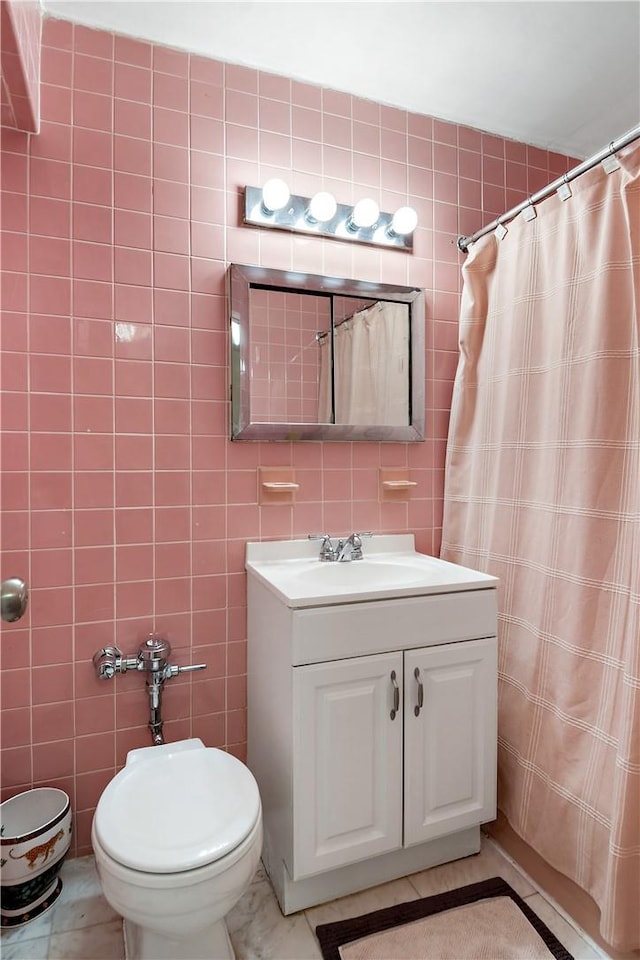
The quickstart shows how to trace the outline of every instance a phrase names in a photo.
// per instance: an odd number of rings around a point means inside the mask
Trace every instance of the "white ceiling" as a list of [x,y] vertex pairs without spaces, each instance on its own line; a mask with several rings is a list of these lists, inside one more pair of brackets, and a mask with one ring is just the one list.
[[471,126],[578,157],[592,154],[640,122],[640,2],[635,0],[535,0],[416,2],[318,2],[303,0],[296,2],[183,0],[41,0],[48,14],[270,71]]

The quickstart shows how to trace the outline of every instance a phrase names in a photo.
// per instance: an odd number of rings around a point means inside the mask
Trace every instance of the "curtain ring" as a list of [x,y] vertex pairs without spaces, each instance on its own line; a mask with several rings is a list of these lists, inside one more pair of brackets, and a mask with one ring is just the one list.
[[615,141],[616,140],[612,140],[609,144],[609,154],[611,154],[615,153],[614,147]]
[[568,173],[564,173],[562,177],[564,184],[568,184],[569,182],[568,177]]

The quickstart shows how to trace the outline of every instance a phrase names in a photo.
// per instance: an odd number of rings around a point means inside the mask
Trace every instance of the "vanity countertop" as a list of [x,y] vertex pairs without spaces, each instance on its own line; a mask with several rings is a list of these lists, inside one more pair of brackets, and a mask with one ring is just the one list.
[[246,567],[249,576],[254,576],[290,608],[302,608],[495,588],[498,582],[496,577],[417,552],[413,534],[377,535],[363,542],[364,559],[347,562],[323,562],[319,560],[319,542],[306,540],[247,542]]

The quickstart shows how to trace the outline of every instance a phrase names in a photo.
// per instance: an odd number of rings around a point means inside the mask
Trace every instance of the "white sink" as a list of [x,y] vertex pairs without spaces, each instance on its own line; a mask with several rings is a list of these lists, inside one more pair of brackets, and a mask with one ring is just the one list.
[[293,563],[289,573],[296,583],[312,587],[339,587],[381,589],[398,585],[405,586],[413,582],[421,582],[424,578],[423,572],[410,562],[390,562],[375,556],[357,561],[343,562],[314,562],[312,566],[308,566],[302,562],[294,568]]
[[319,545],[308,540],[276,541],[247,544],[247,569],[290,607],[305,607],[379,599],[432,594],[463,590],[494,588],[497,582],[494,577],[414,551],[414,535],[380,535],[364,542],[364,559],[345,562],[323,562],[319,560]]

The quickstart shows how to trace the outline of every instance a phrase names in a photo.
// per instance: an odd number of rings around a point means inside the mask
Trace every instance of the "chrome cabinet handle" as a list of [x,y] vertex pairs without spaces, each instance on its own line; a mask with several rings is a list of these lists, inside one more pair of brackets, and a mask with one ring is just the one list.
[[414,708],[414,715],[418,717],[424,702],[424,690],[423,683],[420,677],[420,671],[417,666],[414,671],[414,676],[417,682],[418,688],[418,697],[417,704]]
[[399,707],[400,694],[398,684],[396,678],[396,674],[395,670],[392,670],[390,676],[391,682],[393,686],[393,706],[390,712],[390,717],[392,721],[394,720],[398,711]]

